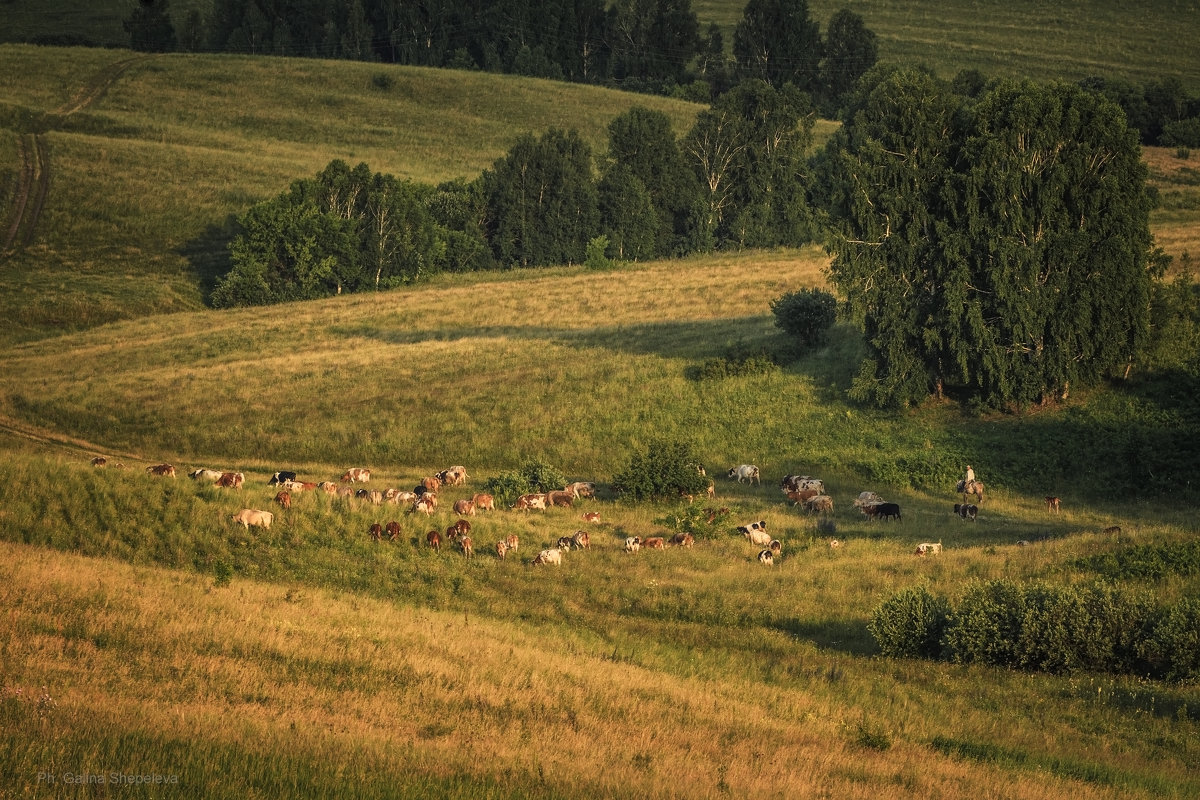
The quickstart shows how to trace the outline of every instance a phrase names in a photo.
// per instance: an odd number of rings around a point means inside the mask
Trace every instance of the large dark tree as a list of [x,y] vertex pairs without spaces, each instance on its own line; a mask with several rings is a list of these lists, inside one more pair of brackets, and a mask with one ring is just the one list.
[[1137,139],[1117,105],[1075,86],[1001,82],[988,87],[975,102],[955,94],[931,76],[918,70],[880,70],[865,79],[844,125],[825,150],[819,184],[827,187],[831,226],[832,278],[865,328],[869,356],[854,383],[851,395],[883,405],[906,405],[949,387],[992,407],[1019,406],[1062,396],[1073,383],[1089,383],[1127,366],[1147,334],[1151,274],[1148,194]]
[[819,24],[810,18],[807,0],[749,0],[734,33],[733,54],[739,68],[746,77],[764,80],[777,89],[789,82],[814,95],[818,94],[820,87],[820,66],[823,50]]
[[608,38],[611,76],[620,81],[631,79],[683,82],[690,61],[699,52],[701,45],[698,19],[691,9],[690,0],[616,0],[609,10]]
[[123,23],[125,31],[130,34],[131,49],[146,52],[170,52],[175,50],[177,45],[176,33],[169,15],[169,0],[139,0],[138,5]]
[[823,108],[827,111],[835,111],[842,98],[847,95],[859,78],[875,66],[878,55],[877,36],[866,27],[862,17],[848,9],[842,9],[834,13],[828,25],[823,50],[824,57],[820,68]]
[[599,232],[598,202],[590,149],[577,133],[551,129],[539,139],[527,134],[521,136],[506,156],[498,160],[482,177],[488,210],[489,237],[496,257],[502,266],[531,266],[583,261],[587,242]]

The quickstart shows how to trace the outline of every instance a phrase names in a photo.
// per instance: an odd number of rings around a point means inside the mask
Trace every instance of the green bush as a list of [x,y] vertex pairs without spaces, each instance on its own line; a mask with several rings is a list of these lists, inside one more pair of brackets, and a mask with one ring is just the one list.
[[1200,600],[1188,597],[1163,613],[1148,636],[1141,644],[1140,655],[1154,668],[1155,672],[1168,679],[1182,681],[1200,679]]
[[952,660],[959,663],[982,663],[995,666],[1018,667],[1020,635],[1025,614],[1025,594],[1021,586],[1009,580],[998,579],[984,582],[972,582],[949,618],[945,636],[945,645]]
[[673,531],[689,533],[696,538],[714,538],[718,533],[727,530],[727,522],[731,513],[728,508],[706,509],[696,505],[688,505],[675,512],[654,520],[655,524],[661,525]]
[[917,658],[937,658],[941,653],[941,642],[951,607],[942,595],[934,595],[924,585],[903,589],[879,605],[873,612],[868,628],[884,656],[894,657]]
[[785,294],[769,303],[775,317],[777,326],[795,339],[797,344],[806,348],[823,343],[836,319],[836,299],[829,292],[819,289],[807,289]]
[[493,495],[498,502],[507,506],[513,504],[520,495],[532,493],[543,493],[563,488],[568,482],[566,478],[558,469],[543,461],[532,458],[516,471],[512,471],[489,478],[484,484],[484,491]]
[[645,451],[633,454],[627,466],[614,477],[614,486],[624,498],[635,500],[660,500],[688,495],[705,495],[709,484],[708,478],[700,474],[695,465],[700,461],[692,454],[690,446],[681,442],[662,439],[651,440]]

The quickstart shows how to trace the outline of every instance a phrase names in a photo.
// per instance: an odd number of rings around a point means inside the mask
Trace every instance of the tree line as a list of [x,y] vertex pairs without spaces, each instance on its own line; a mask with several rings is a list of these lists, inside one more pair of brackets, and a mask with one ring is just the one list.
[[979,88],[940,79],[927,70],[877,67],[862,78],[847,98],[841,128],[817,154],[809,156],[815,111],[811,96],[789,83],[778,89],[762,78],[744,81],[699,114],[691,131],[676,139],[666,115],[636,106],[610,123],[607,153],[598,158],[574,130],[524,135],[479,178],[424,186],[335,161],[315,178],[298,180],[282,195],[247,211],[231,246],[233,267],[211,296],[215,306],[267,303],[402,285],[432,273],[668,257],[719,250],[824,243],[832,255],[830,281],[842,297],[841,314],[863,327],[867,351],[850,395],[866,403],[903,408],[934,394],[960,398],[985,409],[1045,403],[1144,363],[1200,370],[1195,296],[1186,287],[1162,282],[1168,259],[1153,247],[1148,218],[1153,203],[1136,131],[1116,101],[1076,84],[994,80]]
[[172,22],[169,0],[143,0],[124,23],[134,49],[152,51],[185,50],[370,61],[381,63],[471,69],[613,86],[632,91],[678,95],[707,103],[745,79],[762,79],[778,89],[789,82],[830,107],[877,61],[876,38],[858,15],[846,8],[834,14],[824,35],[810,15],[807,0],[749,0],[728,52],[721,29],[714,23],[703,30],[689,0],[425,0],[214,0],[209,15],[192,8],[178,27]]

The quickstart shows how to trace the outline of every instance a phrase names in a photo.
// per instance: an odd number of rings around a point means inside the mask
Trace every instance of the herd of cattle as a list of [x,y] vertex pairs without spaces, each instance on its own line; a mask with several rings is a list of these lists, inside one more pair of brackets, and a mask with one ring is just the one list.
[[[365,488],[372,478],[369,468],[350,468],[336,481],[309,482],[300,480],[294,471],[275,471],[267,485],[279,488],[272,501],[284,510],[291,509],[293,494],[312,491],[342,498],[352,498],[376,505],[404,506],[410,513],[434,514],[438,508],[438,493],[444,486],[461,487],[468,481],[466,468],[458,464],[425,478],[410,491],[394,489],[377,490]],[[497,507],[491,494],[476,493],[453,502],[453,513],[460,518],[444,530],[432,529],[425,534],[424,545],[440,553],[443,546],[459,548],[467,558],[475,554],[469,518]],[[790,504],[813,514],[832,515],[835,506],[821,479],[805,475],[785,475],[779,486]],[[595,498],[596,486],[593,482],[577,481],[551,492],[522,494],[509,508],[517,512],[561,507],[569,508],[582,498]],[[783,543],[766,532],[766,519],[735,526],[735,532],[760,549],[756,560],[769,566],[782,556]],[[852,505],[869,520],[902,521],[900,506],[871,491],[860,492]],[[583,529],[558,539],[556,546],[540,550],[530,563],[561,565],[563,552],[590,548],[590,535]],[[692,534],[679,533],[672,536],[626,537],[624,551],[631,553],[670,546],[689,548],[695,543]],[[222,488],[241,489],[246,481],[243,473],[200,468],[187,473],[193,480]],[[245,527],[271,528],[275,514],[270,510],[244,508],[232,516],[232,521]],[[979,506],[966,503],[968,490],[982,500],[983,486],[959,488],[965,502],[954,504],[954,513],[965,520],[975,521]],[[394,521],[370,524],[368,533],[374,541],[399,539],[402,525]],[[744,464],[728,469],[728,479],[761,485],[761,472],[756,465]],[[495,543],[495,555],[502,560],[519,549],[519,539],[514,533]],[[159,464],[145,468],[152,475],[176,477],[175,466]],[[924,542],[917,546],[915,553],[922,556],[941,552],[941,543]],[[599,523],[599,512],[591,511],[581,515],[584,522]],[[104,457],[93,459],[93,466],[106,466]],[[829,548],[842,547],[838,539],[829,539]],[[709,480],[709,497],[716,495]],[[709,509],[710,523],[717,511]],[[701,474],[706,474],[702,465],[695,465]]]

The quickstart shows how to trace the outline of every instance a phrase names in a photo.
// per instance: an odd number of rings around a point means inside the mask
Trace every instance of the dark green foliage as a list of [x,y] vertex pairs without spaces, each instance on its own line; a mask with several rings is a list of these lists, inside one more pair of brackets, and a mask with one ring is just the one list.
[[951,660],[960,663],[980,663],[993,666],[1017,667],[1020,663],[1018,642],[1025,613],[1025,594],[1021,586],[1005,579],[971,583],[950,616],[945,637],[945,646]]
[[746,77],[765,81],[778,90],[789,83],[803,91],[815,94],[820,86],[820,66],[823,50],[819,24],[810,17],[807,0],[749,0],[734,33],[733,53],[739,69]]
[[862,321],[870,353],[853,385],[851,397],[883,406],[906,406],[948,388],[987,407],[1025,406],[1063,396],[1071,385],[1095,383],[1130,364],[1146,341],[1152,262],[1146,170],[1136,141],[1116,104],[1072,85],[992,82],[975,101],[961,97],[923,70],[875,70],[860,86],[843,129],[833,138],[819,164],[831,225],[832,276],[854,316]]
[[130,34],[130,46],[133,50],[145,52],[173,52],[177,46],[176,32],[170,19],[169,0],[139,0],[138,4],[123,24],[125,31]]
[[1169,147],[1200,147],[1200,117],[1192,117],[1192,118],[1166,123],[1160,141],[1161,145]]
[[704,495],[709,485],[709,479],[699,473],[695,465],[698,461],[687,443],[656,438],[642,451],[634,453],[626,467],[613,477],[613,486],[623,498],[638,501],[676,499],[683,495]]
[[606,173],[597,187],[601,228],[605,231],[608,254],[619,260],[651,259],[658,251],[658,216],[651,197],[642,181],[633,174],[625,164],[613,164]]
[[941,642],[951,608],[945,597],[930,592],[926,586],[920,585],[904,589],[887,599],[874,610],[868,628],[884,656],[903,658],[938,658],[941,653]]
[[1157,672],[1167,679],[1184,681],[1200,679],[1200,599],[1186,598],[1168,610],[1157,620],[1152,632],[1142,645],[1140,655],[1154,666]]
[[1071,565],[1077,569],[1091,571],[1113,580],[1138,580],[1157,581],[1169,576],[1191,576],[1200,575],[1200,541],[1190,540],[1175,543],[1137,545],[1074,560]]
[[532,266],[565,263],[581,263],[585,256],[586,244],[599,230],[599,207],[590,149],[577,133],[551,129],[538,140],[528,134],[522,135],[506,156],[498,160],[482,177],[488,212],[489,237],[494,254],[502,266]]
[[489,478],[484,484],[484,491],[493,495],[498,503],[508,506],[512,505],[520,495],[532,493],[545,493],[550,491],[563,489],[568,483],[566,477],[553,466],[539,459],[530,459],[517,470],[508,472]]
[[696,380],[722,380],[727,378],[742,377],[775,373],[779,371],[779,366],[770,355],[761,352],[740,357],[733,356],[712,358],[705,361],[696,369],[694,374]]
[[837,304],[833,295],[821,289],[812,288],[787,293],[771,301],[770,307],[775,317],[775,324],[792,338],[799,347],[807,348],[824,343],[829,330],[836,320]]
[[851,10],[844,8],[835,12],[828,25],[823,51],[823,59],[820,65],[822,109],[829,116],[833,116],[843,98],[849,94],[858,79],[875,66],[878,56],[878,47],[876,35],[866,27],[863,18]]
[[287,193],[253,207],[239,219],[241,231],[230,244],[232,270],[220,279],[212,295],[213,306],[224,307],[313,299],[347,292],[393,287],[440,269],[446,249],[445,232],[434,222],[425,205],[428,190],[381,173],[372,174],[365,163],[351,170],[344,162],[335,159],[316,178],[294,182]]
[[608,16],[609,71],[612,78],[622,85],[637,79],[678,84],[684,81],[688,64],[701,48],[698,17],[691,9],[690,0],[618,0],[612,4]]

